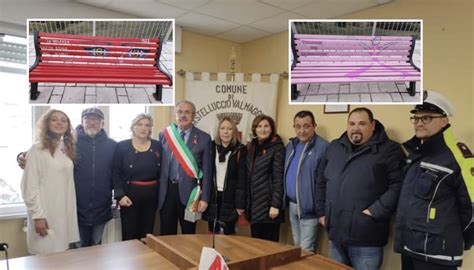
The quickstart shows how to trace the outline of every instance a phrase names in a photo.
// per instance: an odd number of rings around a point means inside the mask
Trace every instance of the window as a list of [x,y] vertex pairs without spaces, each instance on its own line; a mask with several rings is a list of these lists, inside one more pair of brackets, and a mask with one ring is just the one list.
[[131,133],[130,128],[132,120],[140,113],[147,113],[147,107],[140,105],[126,105],[127,110],[122,109],[125,107],[119,105],[119,106],[109,106],[110,112],[110,116],[109,125],[110,129],[109,136],[118,142],[119,141],[131,138]]
[[2,123],[2,130],[0,133],[0,159],[2,166],[0,173],[0,216],[11,216],[22,213],[24,216],[25,210],[22,200],[20,185],[21,184],[22,170],[17,166],[16,157],[18,153],[28,150],[33,141],[32,122],[32,110],[28,103],[28,87],[26,75],[2,72],[0,72],[0,76],[2,95],[0,101],[0,123]]

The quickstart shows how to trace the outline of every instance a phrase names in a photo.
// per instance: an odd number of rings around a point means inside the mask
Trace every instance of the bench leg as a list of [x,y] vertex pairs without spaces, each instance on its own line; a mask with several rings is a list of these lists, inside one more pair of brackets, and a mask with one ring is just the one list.
[[158,101],[162,101],[162,90],[163,86],[161,85],[156,85],[156,90],[154,94],[153,95],[154,98]]
[[37,100],[38,97],[40,93],[38,90],[38,83],[31,83],[30,94],[30,99],[33,100]]
[[416,83],[415,81],[411,81],[410,83],[409,81],[409,88],[407,88],[407,90],[410,96],[414,96],[416,92]]
[[297,99],[298,95],[297,86],[296,84],[291,84],[291,100],[293,100]]

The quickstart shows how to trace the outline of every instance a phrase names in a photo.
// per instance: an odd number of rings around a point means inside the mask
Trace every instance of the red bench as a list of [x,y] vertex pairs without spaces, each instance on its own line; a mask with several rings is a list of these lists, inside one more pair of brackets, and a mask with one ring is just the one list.
[[294,60],[291,69],[292,99],[296,99],[298,94],[297,89],[297,84],[323,83],[382,82],[409,82],[408,93],[414,97],[416,90],[416,81],[420,81],[420,69],[413,64],[412,59],[415,43],[415,38],[410,36],[360,36],[326,35],[296,34],[292,33],[292,48]]
[[38,82],[77,83],[142,84],[151,84],[156,85],[156,90],[153,95],[157,101],[161,101],[163,85],[172,85],[172,77],[160,68],[159,62],[162,45],[159,38],[119,38],[62,34],[35,32],[34,37],[36,60],[29,72],[29,80],[31,84],[30,93],[30,99],[35,100],[39,96]]

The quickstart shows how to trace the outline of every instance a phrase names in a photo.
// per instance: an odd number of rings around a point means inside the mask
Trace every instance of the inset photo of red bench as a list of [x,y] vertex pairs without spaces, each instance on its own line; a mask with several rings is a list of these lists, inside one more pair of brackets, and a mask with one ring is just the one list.
[[366,104],[398,104],[403,103],[412,104],[421,103],[422,75],[422,20],[289,20],[289,35],[290,47],[289,51],[290,75],[289,85],[290,93],[290,104],[312,103],[317,104],[340,103],[347,104],[357,103]]
[[67,103],[71,104],[155,104],[170,105],[174,104],[173,74],[175,69],[174,60],[174,19],[154,20],[105,20],[99,19],[77,20],[54,20],[28,19],[28,26],[29,42],[28,49],[29,81],[30,87],[29,91],[30,103],[35,104]]

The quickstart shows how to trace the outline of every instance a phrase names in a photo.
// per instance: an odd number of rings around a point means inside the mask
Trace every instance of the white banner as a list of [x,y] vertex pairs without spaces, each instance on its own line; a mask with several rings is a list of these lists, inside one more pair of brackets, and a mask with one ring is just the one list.
[[238,128],[241,134],[241,139],[244,144],[252,138],[251,131],[251,125],[254,118],[262,113],[270,116],[275,119],[277,99],[279,74],[271,74],[269,82],[262,82],[260,74],[252,74],[252,81],[247,82],[243,80],[244,75],[240,73],[235,74],[235,81],[225,81],[226,73],[218,73],[218,81],[209,81],[209,73],[202,73],[202,80],[194,80],[193,73],[188,72],[186,76],[185,95],[186,99],[192,101],[196,106],[196,114],[194,123],[196,126],[214,136],[219,119],[225,116],[230,116],[238,124]]

